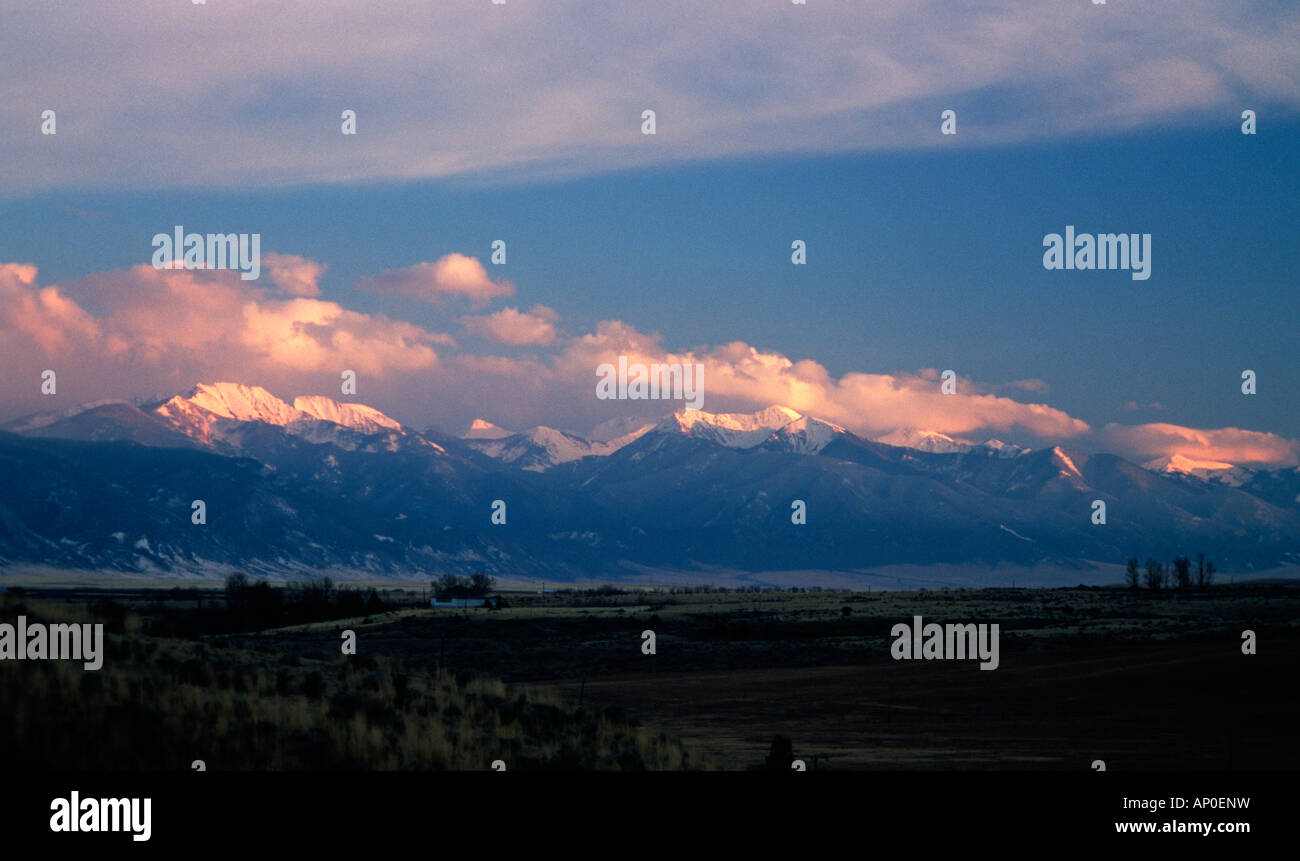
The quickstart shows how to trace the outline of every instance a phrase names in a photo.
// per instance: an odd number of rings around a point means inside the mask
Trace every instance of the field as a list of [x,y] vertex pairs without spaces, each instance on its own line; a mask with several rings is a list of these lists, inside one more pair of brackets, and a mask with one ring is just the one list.
[[[313,760],[283,749],[263,756],[255,737],[230,756],[242,768],[483,768],[499,757],[511,768],[760,768],[780,736],[809,770],[1086,770],[1101,759],[1109,770],[1196,769],[1295,769],[1300,756],[1290,739],[1300,708],[1290,689],[1300,648],[1300,589],[1288,584],[1225,585],[1202,589],[1131,592],[1114,588],[948,590],[899,592],[615,590],[507,593],[504,609],[429,610],[419,590],[380,590],[375,612],[261,628],[221,631],[224,595],[217,590],[47,588],[22,599],[52,617],[116,615],[118,653],[99,675],[131,671],[137,685],[159,671],[157,654],[177,654],[168,667],[201,661],[208,672],[189,682],[198,722],[186,730],[195,740],[170,754],[219,744],[205,735],[223,710],[239,708],[244,723],[281,721],[303,736],[352,733],[352,741],[318,740]],[[919,615],[927,622],[998,623],[1001,665],[987,672],[970,660],[894,661],[890,629]],[[12,665],[0,667],[5,703],[25,700]],[[97,761],[100,767],[138,767],[109,742]],[[325,689],[314,701],[302,691],[299,675],[319,678]],[[357,655],[340,655],[340,631],[357,634]],[[1242,654],[1242,631],[1255,631],[1259,654]],[[530,705],[547,719],[512,724]],[[655,632],[655,654],[642,653],[642,632]],[[247,673],[244,692],[218,680]],[[158,733],[181,733],[179,722],[161,722]],[[10,595],[0,621],[12,621],[16,604]],[[31,721],[16,724],[17,738],[35,732]],[[205,689],[224,693],[201,703]]]

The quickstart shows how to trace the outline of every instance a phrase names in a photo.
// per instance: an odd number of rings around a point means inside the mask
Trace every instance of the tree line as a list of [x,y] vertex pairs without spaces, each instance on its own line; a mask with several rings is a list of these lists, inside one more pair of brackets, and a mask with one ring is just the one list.
[[437,598],[442,601],[449,598],[484,597],[494,590],[496,585],[496,579],[481,572],[476,572],[467,578],[453,574],[444,574],[432,582],[432,587]]
[[1126,586],[1136,591],[1143,586],[1152,591],[1168,588],[1188,589],[1194,586],[1203,587],[1212,585],[1216,574],[1214,562],[1207,562],[1203,553],[1197,553],[1194,567],[1191,560],[1186,556],[1175,557],[1171,566],[1167,566],[1163,563],[1151,557],[1146,560],[1145,566],[1140,566],[1138,557],[1132,557],[1128,560],[1125,577]]

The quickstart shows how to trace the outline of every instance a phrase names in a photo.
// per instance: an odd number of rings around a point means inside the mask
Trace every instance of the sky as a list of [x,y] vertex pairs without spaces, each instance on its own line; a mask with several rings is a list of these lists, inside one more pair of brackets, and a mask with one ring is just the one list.
[[[957,436],[1115,451],[1139,461],[1175,454],[1253,464],[1300,464],[1296,301],[1300,10],[1293,4],[1183,2],[1175,19],[1146,4],[890,4],[451,2],[361,8],[349,3],[23,4],[0,0],[0,50],[13,59],[0,78],[0,419],[102,398],[176,394],[203,380],[262,384],[279,395],[338,394],[340,369],[358,371],[358,399],[413,425],[458,429],[476,416],[516,429],[541,423],[580,432],[619,414],[659,415],[681,405],[595,399],[595,367],[616,357],[704,363],[706,411],[747,411],[780,402],[873,437],[914,426]],[[180,223],[187,231],[261,234],[262,277],[247,282],[231,271],[155,271],[151,239]],[[1042,240],[1070,225],[1078,232],[1151,234],[1151,278],[1120,271],[1047,271]],[[58,370],[58,395],[40,394],[40,372]],[[938,373],[955,370],[959,393],[940,395]],[[342,110],[356,110],[356,135],[340,133]],[[955,110],[957,134],[940,134],[940,114]],[[807,264],[791,263],[791,241],[807,243]],[[1256,371],[1257,394],[1241,393],[1244,369]],[[55,110],[57,133],[41,134],[43,110]],[[1241,134],[1245,109],[1257,113],[1256,135]],[[656,111],[656,134],[642,134],[644,109]],[[490,262],[496,239],[506,241],[506,264]]]

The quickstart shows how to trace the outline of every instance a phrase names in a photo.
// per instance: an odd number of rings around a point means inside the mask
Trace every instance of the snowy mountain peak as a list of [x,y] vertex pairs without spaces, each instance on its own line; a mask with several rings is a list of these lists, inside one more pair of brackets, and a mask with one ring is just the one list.
[[[400,423],[376,409],[362,404],[342,403],[323,396],[298,396],[292,406],[261,387],[230,383],[201,383],[184,396],[176,396],[154,407],[152,412],[172,429],[225,453],[251,455],[264,441],[263,434],[267,425],[280,429],[286,434],[314,444],[330,444],[349,450],[378,446],[393,451],[408,434]],[[422,442],[441,452],[435,443]]]
[[679,410],[668,419],[684,430],[689,430],[698,424],[707,425],[727,430],[748,431],[761,429],[776,430],[801,417],[797,411],[783,406],[771,406],[755,413],[709,413],[701,410],[689,409]]
[[1228,470],[1234,468],[1234,464],[1226,462],[1210,460],[1199,460],[1180,454],[1175,454],[1168,457],[1161,458],[1144,464],[1144,468],[1167,472],[1192,472],[1196,470],[1208,471]]
[[1170,474],[1180,474],[1189,475],[1208,481],[1214,481],[1232,486],[1240,486],[1254,474],[1252,470],[1237,466],[1229,462],[1194,458],[1179,454],[1175,454],[1144,463],[1143,468],[1150,470]]
[[363,404],[342,403],[325,396],[305,396],[295,398],[293,407],[313,418],[344,426],[365,434],[370,434],[388,431],[402,431],[402,425],[398,422],[380,411]]
[[220,417],[240,421],[258,421],[281,426],[310,417],[260,386],[250,386],[234,383],[219,382],[210,384],[200,383],[185,397],[172,398],[168,405],[183,400]]
[[797,411],[783,406],[771,406],[755,413],[712,413],[691,409],[678,411],[657,426],[660,430],[707,438],[726,446],[736,448],[750,448],[761,444],[775,432],[801,417]]
[[569,444],[585,444],[586,441],[574,435],[546,426],[535,426],[522,432],[522,436],[540,445],[549,446],[563,446]]
[[467,431],[460,436],[464,439],[499,439],[510,436],[514,433],[484,419],[476,418],[471,423]]
[[838,437],[848,435],[848,431],[839,425],[809,416],[803,416],[785,425],[772,434],[769,440],[782,444],[797,453],[816,454]]
[[541,472],[555,465],[595,454],[607,454],[608,443],[592,443],[579,437],[545,426],[537,426],[520,433],[498,438],[493,437],[465,438],[471,447],[488,456],[506,463],[513,463],[525,470]]
[[1005,458],[1012,458],[1029,453],[1031,449],[1011,443],[1006,443],[996,439],[989,439],[983,445],[983,447],[992,450],[998,457]]
[[911,428],[899,428],[884,436],[878,437],[877,441],[890,445],[908,448],[931,453],[960,453],[969,452],[974,448],[973,444],[955,439],[941,432]]

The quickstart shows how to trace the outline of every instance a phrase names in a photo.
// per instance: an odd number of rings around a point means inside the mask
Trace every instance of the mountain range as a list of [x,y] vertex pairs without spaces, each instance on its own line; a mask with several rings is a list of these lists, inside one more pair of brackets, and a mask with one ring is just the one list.
[[[1073,565],[1204,552],[1224,571],[1248,571],[1300,564],[1300,469],[1251,470],[1231,464],[1176,457],[1140,465],[1111,454],[1052,447],[1034,451],[994,440],[974,443],[915,428],[870,441],[828,421],[777,405],[748,415],[682,410],[652,422],[610,421],[587,437],[543,426],[515,432],[478,419],[462,435],[410,428],[369,406],[314,395],[286,401],[257,386],[216,382],[156,403],[102,401],[0,424],[0,462],[7,478],[0,493],[0,566],[33,565],[179,576],[216,575],[236,570],[275,577],[334,571],[410,577],[481,570],[499,576],[628,581],[648,570],[710,571],[859,571],[888,565]],[[1093,523],[1093,501],[1106,502],[1106,524]],[[193,501],[203,500],[206,523],[192,522]],[[804,502],[806,524],[791,522],[796,500]],[[506,522],[492,522],[501,501]]]

